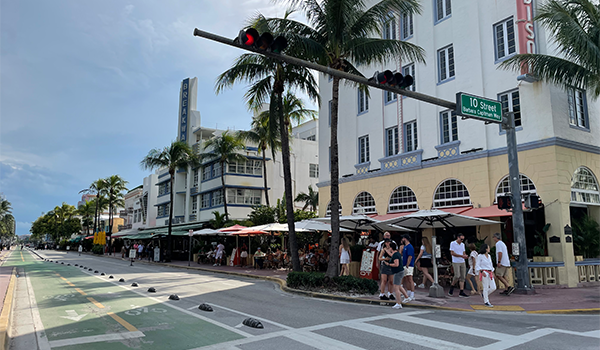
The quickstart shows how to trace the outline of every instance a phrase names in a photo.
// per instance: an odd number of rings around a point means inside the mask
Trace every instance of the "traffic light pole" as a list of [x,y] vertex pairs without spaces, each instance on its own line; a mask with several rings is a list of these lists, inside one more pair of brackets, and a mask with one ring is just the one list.
[[[521,190],[520,175],[518,161],[518,154],[514,116],[514,112],[504,113],[502,128],[506,131],[507,149],[509,169],[510,184],[513,208],[512,209],[512,221],[514,237],[519,247],[518,256],[516,263],[517,281],[516,286],[516,293],[525,294],[531,294],[534,292],[533,288],[529,283],[529,277],[526,242],[524,224],[523,210],[521,198]],[[516,255],[513,250],[513,255]]]

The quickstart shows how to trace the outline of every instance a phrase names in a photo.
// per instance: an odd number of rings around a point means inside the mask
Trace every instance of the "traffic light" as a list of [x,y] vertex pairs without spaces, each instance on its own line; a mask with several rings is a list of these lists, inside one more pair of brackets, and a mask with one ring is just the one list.
[[525,200],[525,208],[530,209],[538,209],[540,206],[540,197],[535,194],[531,194],[527,196]]
[[408,75],[404,76],[400,73],[394,73],[388,69],[383,72],[376,71],[373,76],[373,77],[368,80],[378,83],[400,88],[405,89],[413,84],[414,80],[412,76]]
[[242,45],[251,46],[258,49],[263,50],[268,50],[274,53],[281,53],[287,46],[287,40],[282,36],[277,36],[275,39],[272,34],[268,32],[266,32],[261,35],[260,36],[257,30],[253,28],[248,28],[250,29],[240,31],[238,37],[234,39],[234,42]]
[[497,199],[497,205],[498,209],[503,210],[507,210],[512,209],[512,197],[509,195],[506,195],[502,196],[498,196]]

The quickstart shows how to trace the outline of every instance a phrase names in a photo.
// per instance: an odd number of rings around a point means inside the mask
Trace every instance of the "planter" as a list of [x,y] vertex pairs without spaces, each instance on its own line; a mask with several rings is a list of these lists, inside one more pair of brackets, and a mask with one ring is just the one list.
[[553,258],[550,256],[534,256],[533,258],[533,262],[553,262]]
[[352,276],[356,277],[360,277],[360,264],[362,263],[353,261],[349,264],[349,274]]
[[578,262],[578,261],[582,261],[584,260],[583,256],[575,256],[575,261]]

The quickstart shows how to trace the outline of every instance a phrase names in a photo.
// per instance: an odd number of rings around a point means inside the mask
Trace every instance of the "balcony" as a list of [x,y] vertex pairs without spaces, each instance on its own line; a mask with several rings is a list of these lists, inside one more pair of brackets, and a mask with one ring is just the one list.
[[422,161],[422,156],[423,150],[419,148],[418,150],[394,155],[386,157],[379,159],[381,166],[381,171],[388,171],[397,169],[401,169],[420,166]]
[[360,163],[355,165],[357,175],[364,174],[368,173],[370,168],[371,162],[363,162],[365,163]]
[[127,230],[132,228],[132,224],[126,224],[124,225],[119,225],[118,228],[119,231]]
[[197,216],[196,214],[192,214],[190,215],[189,216],[189,222],[192,222],[197,220]]
[[197,184],[196,186],[191,188],[190,190],[190,194],[192,195],[198,193],[198,189]]
[[460,155],[460,152],[459,147],[461,142],[458,139],[457,141],[449,142],[441,145],[435,146],[435,147],[438,152],[438,159],[445,159],[453,157]]

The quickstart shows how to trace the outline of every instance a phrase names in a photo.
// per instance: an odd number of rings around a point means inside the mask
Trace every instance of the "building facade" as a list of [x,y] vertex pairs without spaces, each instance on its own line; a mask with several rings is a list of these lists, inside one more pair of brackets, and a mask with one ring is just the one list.
[[[597,176],[600,172],[600,101],[594,99],[584,90],[573,88],[566,91],[560,87],[530,80],[526,75],[497,68],[500,63],[515,54],[528,52],[557,55],[556,48],[545,29],[532,20],[538,1],[512,0],[433,0],[421,2],[422,13],[413,15],[395,13],[383,22],[383,37],[405,40],[426,50],[426,64],[398,60],[385,66],[359,67],[366,77],[386,69],[412,75],[415,82],[409,89],[454,102],[457,91],[501,101],[503,112],[515,112],[515,119],[521,177],[521,189],[524,194],[537,193],[543,202],[542,208],[525,214],[528,255],[532,256],[536,241],[535,232],[550,223],[545,239],[547,255],[563,265],[557,266],[559,284],[574,286],[579,283],[570,229],[572,217],[586,214],[600,222],[600,195]],[[343,215],[358,213],[372,214],[384,219],[420,209],[435,208],[502,221],[503,225],[464,229],[490,244],[492,232],[501,231],[512,242],[512,223],[509,214],[495,209],[497,196],[510,192],[505,131],[498,125],[471,119],[462,119],[446,109],[372,88],[369,96],[341,83],[340,90],[338,140],[339,144],[340,200]],[[327,216],[330,195],[329,148],[330,144],[329,103],[322,103],[319,115],[320,215]],[[322,101],[331,101],[331,79],[321,74],[319,81]],[[435,234],[431,229],[421,233],[427,236]]]

